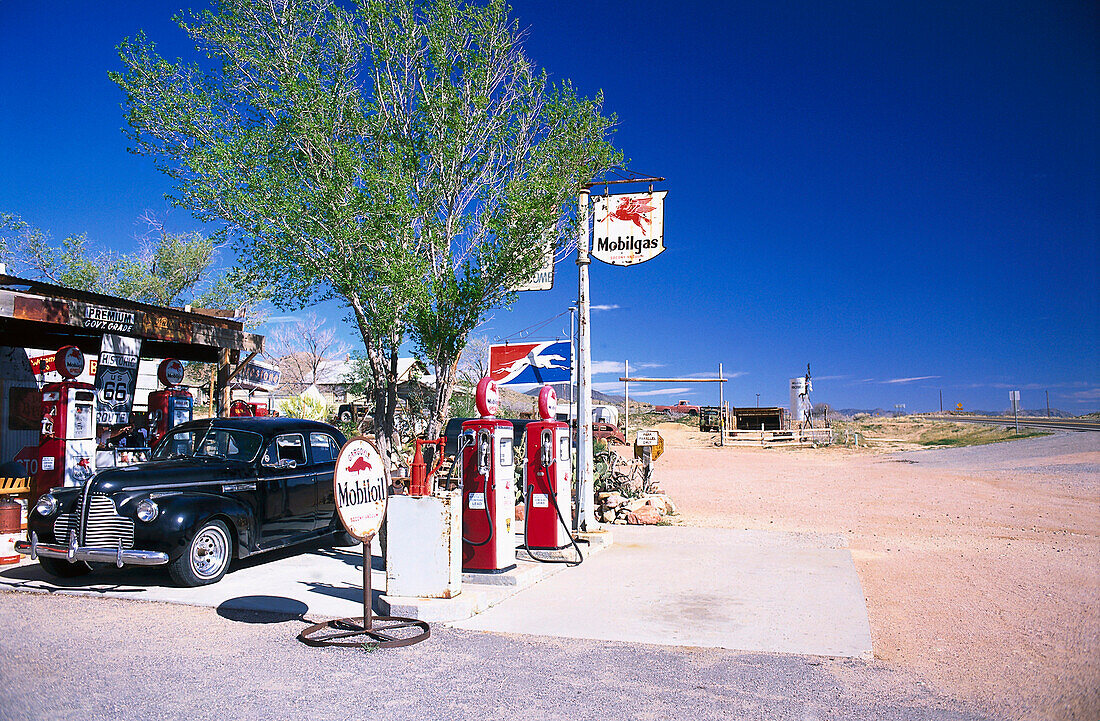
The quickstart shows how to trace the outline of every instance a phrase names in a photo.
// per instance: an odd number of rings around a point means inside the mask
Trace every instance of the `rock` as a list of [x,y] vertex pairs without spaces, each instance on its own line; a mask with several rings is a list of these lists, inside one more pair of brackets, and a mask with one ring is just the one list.
[[613,523],[616,519],[616,513],[612,510],[606,510],[600,513],[600,521],[603,523]]
[[601,494],[601,500],[604,505],[608,507],[615,507],[623,504],[626,499],[618,493],[610,493],[608,494]]
[[636,511],[647,504],[646,498],[639,498],[637,499],[633,499],[625,502],[623,506],[627,511]]
[[657,525],[662,519],[662,515],[658,509],[653,506],[648,505],[643,505],[635,511],[628,513],[626,522],[631,525]]
[[647,504],[658,509],[664,514],[676,514],[676,506],[668,496],[661,494],[650,494],[645,497]]

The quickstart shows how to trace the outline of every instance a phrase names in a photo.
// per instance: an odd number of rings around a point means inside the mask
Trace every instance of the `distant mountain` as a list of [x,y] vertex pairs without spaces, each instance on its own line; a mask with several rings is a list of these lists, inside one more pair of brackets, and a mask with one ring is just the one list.
[[[600,403],[613,404],[620,404],[625,402],[625,398],[620,395],[613,395],[600,392],[592,389],[592,396],[593,400]],[[568,401],[571,396],[569,383],[557,383],[555,384],[550,384],[555,390],[559,401]],[[537,396],[540,391],[539,387],[526,392],[526,395]]]

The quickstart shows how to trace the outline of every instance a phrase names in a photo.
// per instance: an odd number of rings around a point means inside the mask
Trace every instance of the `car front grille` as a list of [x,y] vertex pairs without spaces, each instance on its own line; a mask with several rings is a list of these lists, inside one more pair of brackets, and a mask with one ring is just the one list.
[[78,500],[73,513],[59,515],[53,526],[55,538],[59,544],[68,544],[71,531],[76,530],[78,541],[81,545],[95,547],[117,548],[121,540],[123,549],[132,549],[134,544],[134,524],[132,520],[119,516],[113,502],[107,496],[92,494],[89,498],[89,510],[86,521],[82,529],[84,494]]

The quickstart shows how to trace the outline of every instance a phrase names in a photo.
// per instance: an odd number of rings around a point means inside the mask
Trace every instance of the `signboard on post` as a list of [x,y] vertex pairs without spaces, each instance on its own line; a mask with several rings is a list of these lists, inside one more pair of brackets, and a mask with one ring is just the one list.
[[119,425],[128,423],[136,387],[141,344],[141,339],[108,334],[103,334],[101,344],[101,348],[95,378],[96,391],[98,398],[97,424],[110,425]]
[[599,260],[612,265],[627,266],[649,261],[664,251],[663,236],[663,208],[666,191],[595,197],[594,208],[594,234],[591,255]]
[[571,352],[570,341],[560,341],[534,342],[490,345],[489,377],[501,384],[529,384],[533,386],[554,383],[570,382],[571,373]]
[[519,291],[536,291],[552,289],[554,280],[555,254],[550,234],[544,234],[538,241],[542,250],[542,256],[543,261],[539,268],[531,278],[515,286],[512,290]]
[[377,448],[364,437],[357,437],[348,441],[343,447],[337,460],[333,477],[337,512],[346,531],[355,538],[366,543],[378,532],[384,518],[388,496],[388,477],[385,464]]

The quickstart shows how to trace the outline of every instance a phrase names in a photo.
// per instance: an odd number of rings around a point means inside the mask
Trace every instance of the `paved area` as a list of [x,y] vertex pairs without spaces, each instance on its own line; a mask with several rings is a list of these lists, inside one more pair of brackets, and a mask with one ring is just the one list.
[[680,527],[614,527],[614,547],[566,573],[547,579],[476,616],[455,625],[467,629],[567,637],[759,651],[871,658],[871,642],[865,602],[850,553],[842,537],[758,531]]
[[[194,588],[177,588],[163,568],[129,568],[121,570],[100,564],[92,574],[72,579],[57,579],[46,574],[39,565],[28,561],[0,571],[0,589],[120,598],[229,609],[274,612],[295,617],[307,614],[322,618],[362,616],[362,545],[341,548],[315,542],[233,563],[225,577],[216,584]],[[375,613],[418,618],[430,622],[455,621],[482,612],[521,590],[565,569],[565,565],[536,563],[522,553],[515,570],[499,575],[464,574],[462,593],[451,599],[406,598],[386,596],[386,576],[382,566],[380,549],[376,540],[372,547],[372,603]],[[610,546],[610,534],[596,534],[590,545],[584,545],[585,555],[594,555]]]
[[353,649],[311,649],[294,640],[305,621],[285,616],[103,598],[0,592],[0,618],[5,619],[0,652],[0,719],[7,721],[130,719],[349,719],[378,718],[390,720],[495,718],[537,721],[561,719],[724,719],[782,721],[968,721],[984,718],[971,707],[933,692],[907,671],[879,662],[790,655],[746,654],[723,650],[486,633],[434,626],[430,639],[413,647],[370,653]]

